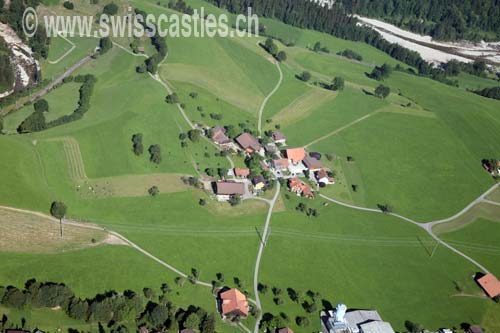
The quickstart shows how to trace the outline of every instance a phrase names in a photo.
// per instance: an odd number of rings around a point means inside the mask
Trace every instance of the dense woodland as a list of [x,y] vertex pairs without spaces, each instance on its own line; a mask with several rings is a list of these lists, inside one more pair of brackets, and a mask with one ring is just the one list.
[[478,40],[482,39],[495,40],[500,40],[500,0],[340,0],[340,2],[348,12],[365,16],[382,18],[387,21],[421,34],[425,34],[441,40],[455,40],[459,39]]

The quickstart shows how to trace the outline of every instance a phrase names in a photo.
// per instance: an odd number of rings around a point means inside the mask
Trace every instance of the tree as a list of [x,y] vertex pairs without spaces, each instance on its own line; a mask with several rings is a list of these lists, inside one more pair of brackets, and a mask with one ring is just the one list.
[[333,79],[331,87],[331,90],[338,90],[340,91],[344,89],[345,83],[343,77],[340,77],[338,76]]
[[392,208],[389,204],[377,204],[377,206],[381,211],[382,212],[385,214],[387,214],[392,213],[393,209]]
[[287,60],[287,56],[285,52],[283,51],[279,51],[276,56],[277,60],[280,62],[286,61]]
[[229,202],[231,206],[235,206],[241,203],[241,199],[239,195],[231,195],[229,201],[227,202]]
[[103,9],[103,13],[111,16],[116,14],[118,11],[118,6],[116,4],[112,3],[105,5]]
[[307,82],[311,79],[311,75],[310,72],[306,71],[303,71],[301,75],[299,77],[302,81]]
[[390,92],[390,88],[386,86],[382,85],[379,85],[375,90],[375,95],[380,98],[384,99],[389,96]]
[[152,186],[152,187],[148,189],[148,191],[149,195],[155,197],[153,196],[157,196],[160,192],[158,187],[156,186]]
[[60,235],[61,239],[63,237],[63,233],[62,220],[65,216],[67,211],[67,207],[63,202],[55,201],[51,204],[50,212],[52,216],[60,220]]
[[39,99],[33,104],[35,112],[48,112],[49,110],[49,106],[48,102],[44,99]]
[[110,50],[113,46],[112,40],[108,37],[104,37],[100,39],[99,44],[100,50],[100,54],[104,54]]
[[274,42],[272,38],[267,38],[265,42],[264,47],[267,51],[268,52],[273,55],[276,55],[277,51],[278,53],[278,48],[276,44]]
[[200,130],[196,129],[192,129],[188,131],[188,135],[189,139],[193,142],[198,142],[200,140],[201,134]]
[[161,154],[161,149],[160,145],[156,144],[152,145],[151,145],[148,150],[150,154],[150,161],[156,164],[160,164],[162,159]]
[[319,41],[315,43],[313,49],[314,52],[319,52],[321,49],[321,44]]
[[23,307],[27,301],[27,299],[26,294],[17,288],[13,287],[8,287],[8,288],[2,300],[2,303],[9,307],[12,307],[18,309]]
[[165,323],[169,317],[169,313],[167,307],[162,305],[156,304],[154,304],[148,311],[146,316],[147,320],[153,327],[157,328],[161,328]]
[[297,316],[296,319],[296,324],[301,327],[305,327],[309,326],[310,323],[308,318],[306,317],[301,316]]
[[185,328],[192,329],[198,329],[198,328],[200,324],[200,319],[196,313],[192,313],[188,315],[183,324]]
[[1,115],[0,117],[0,135],[3,133],[4,123],[3,117]]
[[133,134],[132,138],[133,146],[133,150],[134,154],[138,156],[143,154],[143,147],[142,140],[143,138],[142,133],[135,133],[137,134]]
[[47,127],[46,122],[44,114],[41,112],[37,112],[35,111],[30,115],[19,125],[17,129],[18,133],[23,133],[36,132],[44,130]]
[[199,205],[201,206],[205,206],[206,204],[206,200],[202,198],[200,198],[199,201]]
[[67,10],[72,10],[74,9],[74,5],[73,3],[69,1],[65,1],[63,4],[64,8],[69,9]]
[[171,94],[166,97],[166,102],[170,104],[175,104],[179,103],[179,98],[178,96],[175,92]]
[[201,333],[215,333],[215,331],[216,319],[215,314],[211,313],[205,317],[201,324]]

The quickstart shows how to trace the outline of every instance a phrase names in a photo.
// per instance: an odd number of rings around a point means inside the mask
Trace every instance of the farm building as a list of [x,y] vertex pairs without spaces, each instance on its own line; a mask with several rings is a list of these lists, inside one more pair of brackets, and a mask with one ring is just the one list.
[[334,178],[329,177],[327,172],[323,169],[320,169],[320,170],[316,172],[315,176],[318,183],[328,185],[328,184],[332,184],[335,182]]
[[215,193],[218,201],[225,201],[229,200],[231,196],[235,195],[242,196],[245,192],[245,184],[241,182],[226,182],[222,181],[220,182],[216,182],[215,185]]
[[312,198],[315,196],[314,195],[309,185],[308,185],[303,182],[298,178],[291,178],[288,183],[290,191],[296,193],[299,197],[300,195],[307,198]]
[[233,288],[220,293],[218,299],[218,304],[219,310],[223,317],[232,316],[230,317],[236,316],[247,317],[249,310],[249,305],[246,296],[237,289]]
[[313,172],[319,171],[319,170],[323,169],[323,166],[321,162],[314,158],[307,156],[303,159],[303,164],[304,164],[306,168]]
[[480,286],[490,298],[494,298],[498,296],[500,296],[500,282],[493,274],[489,273],[476,280],[477,282]]
[[286,159],[276,159],[272,161],[273,168],[277,170],[285,170],[288,168],[289,164],[288,160]]
[[305,149],[303,148],[294,148],[292,149],[287,149],[286,151],[286,155],[289,160],[294,164],[297,164],[301,162],[306,156]]
[[470,333],[483,333],[483,329],[479,326],[477,325],[473,325],[471,326],[470,326],[468,330],[465,332]]
[[286,145],[286,138],[284,134],[278,131],[276,131],[272,133],[272,137],[273,141],[277,144]]
[[262,148],[261,144],[259,142],[255,137],[248,133],[244,133],[242,134],[236,138],[236,142],[248,153],[257,153],[261,152]]
[[259,175],[260,176],[256,176],[252,179],[252,183],[253,185],[255,190],[259,191],[263,189],[266,184],[266,182],[265,178]]
[[293,333],[295,332],[291,329],[286,327],[287,328],[282,328],[278,330],[278,333]]
[[325,333],[395,333],[390,323],[384,322],[376,310],[356,310],[348,311],[346,306],[343,304],[338,304],[335,310],[321,313],[321,319],[323,331]]
[[249,176],[250,174],[250,170],[246,168],[234,168],[234,175],[239,178],[245,178]]
[[226,132],[225,128],[220,126],[217,126],[212,129],[213,132],[212,139],[216,144],[221,146],[224,147],[229,148],[232,142],[231,141],[225,134]]

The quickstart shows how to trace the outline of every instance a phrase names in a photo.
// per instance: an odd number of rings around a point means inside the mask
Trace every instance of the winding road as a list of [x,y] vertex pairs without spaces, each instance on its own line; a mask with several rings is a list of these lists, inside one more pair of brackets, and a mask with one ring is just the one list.
[[276,182],[277,187],[276,192],[272,200],[268,201],[269,205],[269,209],[264,227],[264,230],[262,234],[257,257],[255,265],[254,274],[254,288],[255,300],[256,306],[259,311],[258,317],[256,319],[256,323],[254,329],[254,333],[258,333],[259,325],[262,318],[262,308],[259,295],[258,288],[258,281],[259,269],[262,256],[268,235],[269,227],[271,219],[273,209],[280,192],[280,182]]
[[259,110],[258,119],[258,129],[259,135],[261,135],[262,129],[262,117],[263,111],[268,101],[274,94],[279,88],[283,80],[283,74],[278,62],[275,62],[276,66],[279,72],[279,77],[280,75],[278,82],[271,92],[266,96],[261,105]]

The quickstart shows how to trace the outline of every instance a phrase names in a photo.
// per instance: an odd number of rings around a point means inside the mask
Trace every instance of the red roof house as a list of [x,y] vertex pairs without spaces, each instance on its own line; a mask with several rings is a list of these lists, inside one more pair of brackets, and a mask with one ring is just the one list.
[[289,163],[287,159],[277,159],[272,161],[273,167],[278,170],[283,170],[288,168],[289,164]]
[[237,177],[244,178],[249,176],[250,172],[250,170],[246,168],[234,168],[234,175]]
[[291,178],[288,185],[290,190],[298,195],[301,195],[308,198],[313,198],[314,194],[311,189],[310,186],[301,181],[299,178]]
[[220,310],[223,316],[237,316],[235,315],[246,317],[249,311],[249,305],[246,296],[237,289],[233,288],[219,294],[220,302]]
[[305,150],[304,148],[294,148],[292,149],[287,149],[286,152],[287,158],[291,160],[293,162],[292,163],[296,164],[300,162],[304,159],[306,155]]
[[492,274],[489,273],[478,279],[477,278],[477,282],[489,297],[492,298],[496,297],[500,295],[500,281]]

